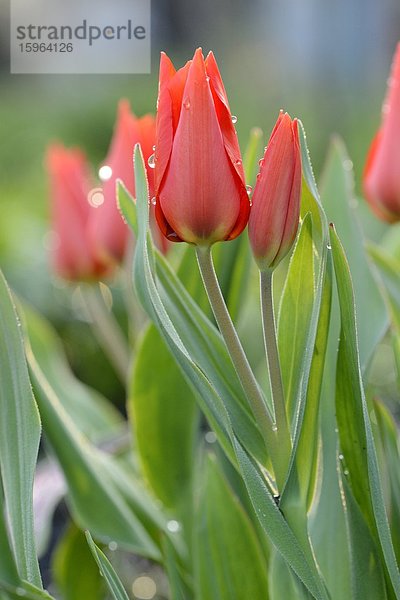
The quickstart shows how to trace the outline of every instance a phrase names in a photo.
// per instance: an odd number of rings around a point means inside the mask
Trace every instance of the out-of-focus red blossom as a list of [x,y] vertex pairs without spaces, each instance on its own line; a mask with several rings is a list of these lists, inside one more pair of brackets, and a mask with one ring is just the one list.
[[301,186],[301,161],[297,119],[292,120],[288,114],[281,112],[272,133],[263,158],[260,162],[260,172],[258,176],[252,199],[252,206],[249,221],[249,238],[253,253],[260,270],[274,269],[289,251],[293,244],[298,229],[300,208]]
[[383,106],[382,123],[372,143],[368,154],[364,172],[363,183],[365,196],[371,208],[378,217],[390,223],[400,221],[400,42],[397,47],[392,66],[388,87],[387,95]]
[[[116,180],[120,178],[131,195],[135,196],[134,174],[133,167],[133,155],[135,143],[140,143],[146,163],[152,153],[155,142],[155,117],[149,114],[138,118],[131,112],[129,102],[123,99],[119,102],[117,118],[113,136],[108,154],[103,164],[111,169],[110,176],[102,183],[104,202],[92,212],[90,227],[90,235],[95,244],[100,247],[106,259],[118,262],[123,260],[130,235],[130,230],[124,222],[118,209],[116,195]],[[154,174],[152,169],[147,169],[150,193],[154,195]],[[154,226],[156,242],[161,250],[165,251],[165,242],[161,237]],[[153,207],[151,219],[154,224],[154,207]]]
[[48,147],[45,162],[50,182],[50,193],[52,226],[55,236],[51,257],[54,270],[61,277],[72,280],[86,280],[97,279],[110,272],[110,263],[104,261],[98,249],[88,235],[88,228],[90,215],[93,210],[87,200],[92,187],[87,163],[84,154],[77,148],[68,149],[57,142]]
[[207,247],[217,241],[230,240],[238,236],[247,224],[250,206],[245,184],[241,155],[225,89],[213,54],[210,52],[205,60],[199,48],[183,68],[176,71],[167,54],[161,53],[156,136],[155,177],[156,219],[163,234],[171,241],[183,241]]

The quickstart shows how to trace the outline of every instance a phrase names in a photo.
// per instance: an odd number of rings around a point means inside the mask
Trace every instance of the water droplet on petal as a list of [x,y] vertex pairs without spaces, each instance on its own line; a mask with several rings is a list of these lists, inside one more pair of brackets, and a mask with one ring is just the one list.
[[246,190],[248,195],[250,195],[251,194],[253,189],[251,185],[246,185]]
[[156,149],[156,145],[153,145],[152,148],[152,149],[154,153]]
[[261,167],[263,166],[264,162],[264,158],[262,158],[258,161],[258,165]]
[[190,105],[190,100],[188,99],[186,99],[183,103],[184,108],[188,110],[189,109],[191,104]]
[[174,232],[169,233],[167,234],[167,238],[172,239],[176,238],[178,237],[176,233]]
[[176,520],[169,520],[167,524],[167,528],[171,533],[175,533],[179,531],[180,531],[181,527],[180,523]]
[[239,166],[242,165],[242,161],[241,159],[237,159],[235,162],[235,164]]
[[238,120],[237,116],[236,115],[232,115],[231,118],[233,124],[236,124]]
[[104,165],[102,166],[101,166],[98,173],[99,177],[102,181],[108,181],[112,176],[112,168],[108,165]]
[[155,206],[156,204],[156,197],[153,197],[151,200],[151,204]]
[[155,154],[153,154],[149,157],[148,162],[148,166],[153,169],[155,168]]

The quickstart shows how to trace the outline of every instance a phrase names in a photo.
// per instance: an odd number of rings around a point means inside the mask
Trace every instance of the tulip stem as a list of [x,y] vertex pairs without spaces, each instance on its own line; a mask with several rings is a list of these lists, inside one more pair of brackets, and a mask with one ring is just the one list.
[[199,268],[205,289],[215,318],[221,334],[223,338],[235,369],[247,398],[264,440],[267,449],[270,455],[278,488],[280,489],[284,482],[282,469],[278,468],[281,463],[281,454],[270,413],[262,393],[247,358],[231,318],[221,291],[212,258],[211,248],[196,246],[196,252]]
[[286,412],[284,391],[280,364],[275,322],[273,295],[273,270],[260,271],[260,289],[263,330],[264,343],[268,365],[275,419],[274,428],[276,432],[282,452],[286,457],[287,462],[286,468],[290,457],[291,443],[290,432]]
[[105,303],[100,289],[90,284],[81,286],[82,296],[91,321],[92,329],[96,338],[104,352],[108,357],[121,381],[125,385],[129,366],[129,350],[128,345],[112,312]]

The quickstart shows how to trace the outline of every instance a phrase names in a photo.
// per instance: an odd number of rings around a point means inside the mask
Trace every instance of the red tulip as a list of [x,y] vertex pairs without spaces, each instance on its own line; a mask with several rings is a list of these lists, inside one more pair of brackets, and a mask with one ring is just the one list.
[[249,201],[246,189],[241,155],[224,86],[214,57],[211,52],[204,61],[201,49],[197,49],[193,59],[177,72],[165,53],[161,54],[156,136],[155,175],[156,218],[162,232],[170,241],[181,241],[208,246],[217,241],[230,240],[238,236],[246,225],[249,213]]
[[249,221],[249,238],[252,250],[260,270],[274,269],[289,251],[293,244],[297,232],[299,220],[301,189],[301,162],[297,119],[291,120],[289,115],[281,113],[274,128],[264,155],[252,198],[252,206]]
[[92,187],[90,180],[89,171],[84,154],[78,149],[68,149],[60,144],[53,144],[48,149],[46,157],[46,165],[50,180],[51,206],[53,230],[56,236],[52,257],[53,266],[58,275],[68,279],[75,280],[97,279],[110,271],[110,265],[101,258],[100,253],[89,238],[88,233],[88,226],[90,214],[94,209],[89,204],[90,194]]
[[373,211],[382,219],[389,222],[400,221],[400,43],[399,43],[394,57],[387,95],[383,108],[382,124],[371,145],[365,166],[363,184],[365,196]]
[[[118,108],[118,115],[109,152],[100,171],[100,177],[104,171],[104,181],[103,186],[104,202],[96,208],[91,219],[90,234],[95,243],[101,248],[107,258],[118,262],[123,259],[130,234],[129,230],[122,218],[117,206],[116,195],[116,180],[121,179],[130,193],[135,196],[133,165],[133,153],[135,144],[140,142],[146,162],[152,153],[155,140],[155,118],[151,115],[146,115],[141,118],[137,118],[131,113],[128,100],[120,100]],[[150,191],[154,187],[152,170],[148,169]]]

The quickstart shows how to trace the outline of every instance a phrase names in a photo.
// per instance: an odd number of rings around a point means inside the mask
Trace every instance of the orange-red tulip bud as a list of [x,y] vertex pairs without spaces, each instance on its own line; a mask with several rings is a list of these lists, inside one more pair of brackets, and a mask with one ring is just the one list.
[[163,234],[171,241],[183,241],[207,247],[217,241],[230,240],[238,236],[246,225],[249,213],[249,201],[246,189],[240,150],[224,86],[214,57],[211,52],[204,61],[202,50],[198,49],[191,60],[182,68],[176,71],[169,58],[163,53],[161,55],[156,135],[155,176],[156,219]]
[[394,58],[385,102],[383,106],[382,124],[371,145],[364,170],[363,184],[365,196],[370,206],[378,217],[388,222],[400,221],[400,44],[399,42]]
[[[120,179],[131,194],[135,196],[133,164],[133,153],[135,144],[140,143],[146,162],[153,151],[153,146],[155,142],[155,118],[151,115],[145,115],[141,119],[132,114],[128,100],[120,100],[118,107],[118,113],[113,136],[108,154],[100,171],[100,177],[104,171],[105,176],[102,184],[104,197],[104,202],[96,208],[91,219],[90,234],[93,240],[102,250],[106,258],[119,262],[123,259],[130,234],[129,228],[124,222],[118,209],[116,197],[116,180]],[[150,190],[154,189],[154,179],[152,171],[148,168],[148,174]]]
[[78,149],[68,149],[60,144],[53,144],[47,149],[46,166],[50,181],[50,193],[52,226],[55,236],[51,257],[54,269],[59,276],[72,280],[84,280],[97,279],[110,271],[110,264],[104,261],[100,252],[88,235],[88,230],[90,214],[94,209],[90,205],[90,199],[95,197],[96,192],[91,184],[88,167],[84,154]]
[[301,161],[297,119],[292,120],[288,114],[281,113],[272,133],[263,158],[260,162],[260,169],[252,199],[252,206],[249,221],[249,238],[253,253],[260,270],[267,270],[275,268],[292,247],[298,229],[300,208],[301,188]]

